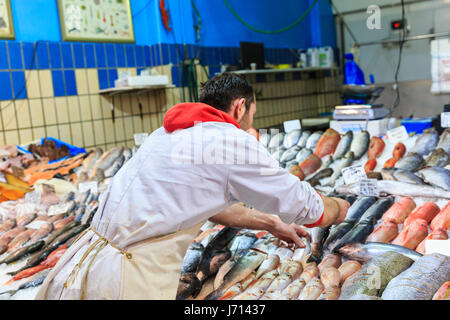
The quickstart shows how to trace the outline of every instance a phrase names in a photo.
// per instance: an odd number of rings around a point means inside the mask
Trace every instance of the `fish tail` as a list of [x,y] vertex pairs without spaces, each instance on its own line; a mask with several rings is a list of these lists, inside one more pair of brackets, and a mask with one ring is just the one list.
[[6,286],[10,284],[16,280],[13,278],[11,279],[2,285],[5,286]]
[[232,298],[232,297],[236,295],[234,293],[230,291],[231,292],[226,292],[219,298],[216,300],[228,300]]

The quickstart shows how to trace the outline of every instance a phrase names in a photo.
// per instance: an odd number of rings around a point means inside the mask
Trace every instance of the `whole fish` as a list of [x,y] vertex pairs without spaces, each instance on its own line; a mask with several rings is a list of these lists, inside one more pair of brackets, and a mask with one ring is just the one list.
[[424,130],[423,134],[420,135],[417,139],[414,146],[410,149],[410,152],[420,154],[418,155],[424,156],[430,153],[435,148],[438,143],[439,137],[437,132],[433,127],[432,129]]
[[386,288],[381,296],[385,300],[431,300],[433,296],[443,283],[450,279],[450,257],[437,253],[433,253],[420,258],[408,269],[404,271],[390,281]]
[[232,299],[243,292],[242,285],[241,283],[237,283],[234,285],[226,291],[222,297],[218,298],[218,300],[230,300]]
[[278,148],[283,145],[285,134],[284,132],[279,132],[271,137],[268,147],[269,148],[271,149]]
[[322,158],[327,155],[333,155],[339,143],[341,138],[339,133],[335,130],[331,128],[329,128],[323,134],[320,138],[315,148],[314,152],[318,157]]
[[374,258],[367,264],[363,265],[361,269],[346,279],[342,286],[341,291],[340,300],[348,300],[353,296],[359,294],[363,294],[371,296],[380,296],[390,281],[402,272],[411,266],[413,260],[403,255],[393,251],[389,251],[379,256]]
[[361,264],[357,261],[351,260],[347,260],[346,262],[342,263],[338,270],[340,274],[340,282],[342,283],[350,276],[362,268]]
[[427,237],[428,233],[428,225],[426,220],[420,219],[414,219],[408,226],[404,226],[401,231],[398,235],[391,243],[402,246],[413,250]]
[[334,185],[336,181],[340,176],[342,172],[342,169],[350,166],[355,158],[354,154],[351,150],[342,158],[336,161],[336,165],[333,170],[334,171],[330,178],[330,179],[327,185],[334,186]]
[[271,136],[270,133],[266,132],[262,133],[261,132],[259,142],[265,147],[267,148],[268,147]]
[[33,243],[29,245],[16,250],[10,254],[3,260],[0,263],[1,264],[5,263],[8,264],[16,261],[27,255],[37,251],[42,248],[45,242],[43,240],[39,240],[39,241]]
[[380,156],[382,153],[384,149],[385,145],[384,141],[380,138],[376,136],[373,136],[370,141],[368,152],[368,158],[370,159],[374,159]]
[[95,150],[91,151],[91,152],[88,157],[85,158],[82,163],[82,169],[79,173],[84,172],[89,177],[94,166],[103,153],[103,150],[100,148],[96,148]]
[[17,219],[17,226],[24,226],[28,224],[34,220],[37,216],[37,214],[35,213],[31,213],[22,216],[18,218]]
[[350,196],[345,196],[344,199],[345,200],[351,205],[353,205],[353,204],[357,199],[357,197],[355,196],[348,195]]
[[68,217],[54,222],[53,224],[56,231],[75,220],[75,216],[73,214],[72,216],[68,216]]
[[433,219],[430,224],[430,227],[432,231],[439,230],[439,229],[444,230],[446,231],[450,229],[450,203],[449,201]]
[[313,153],[312,150],[305,148],[303,148],[296,154],[295,159],[298,163],[300,163],[306,159],[307,157]]
[[130,148],[126,147],[125,147],[122,154],[124,157],[124,161],[125,163],[132,158],[133,154],[132,150]]
[[287,162],[295,159],[296,157],[296,156],[300,150],[300,148],[296,146],[295,146],[293,147],[292,147],[283,152],[281,156],[280,157],[280,162]]
[[53,224],[54,223],[45,223],[37,230],[32,234],[30,240],[33,242],[41,239],[45,237],[52,232],[54,227]]
[[269,286],[265,291],[266,294],[272,294],[276,293],[281,294],[281,291],[285,289],[293,280],[293,277],[289,274],[280,274],[273,280]]
[[280,263],[280,258],[279,256],[275,254],[271,254],[266,257],[257,270],[256,275],[257,280],[259,278],[266,273],[276,269]]
[[303,289],[306,285],[306,283],[304,279],[300,278],[298,278],[288,285],[281,293],[281,297],[287,300],[296,300]]
[[184,256],[181,268],[181,274],[187,273],[189,272],[193,272],[197,269],[200,258],[204,249],[203,245],[200,244],[202,243],[195,242],[191,244],[190,244]]
[[442,133],[438,144],[436,148],[441,148],[448,154],[450,154],[450,129],[446,128],[444,132]]
[[89,177],[90,178],[95,178],[97,175],[97,171],[99,171],[99,169],[103,171],[111,167],[116,160],[118,158],[122,155],[124,148],[122,147],[115,147],[102,154],[98,160],[96,162]]
[[443,148],[439,148],[434,150],[433,151],[425,160],[425,165],[428,166],[433,167],[431,166],[441,167],[441,168],[446,166],[446,165],[450,164],[450,158],[449,154],[445,152]]
[[252,287],[245,291],[242,298],[247,297],[248,294],[252,297],[256,297],[256,299],[260,298],[270,286],[273,281],[279,276],[279,274],[277,270],[273,270],[265,274],[254,283]]
[[345,235],[356,223],[367,210],[370,207],[375,203],[376,199],[375,197],[361,197],[356,200],[349,208],[345,219],[342,223],[330,229],[329,234],[324,243],[323,247],[326,249],[333,250],[334,248],[333,242],[334,243]]
[[282,155],[286,150],[284,147],[281,147],[277,149],[271,154],[274,159],[278,161],[280,161],[280,159]]
[[309,149],[314,150],[320,139],[323,133],[323,131],[316,131],[309,137],[306,143],[305,147]]
[[397,237],[398,233],[398,225],[395,223],[391,221],[384,221],[377,227],[376,227],[374,231],[367,237],[366,241],[371,242],[381,242],[388,243],[395,239]]
[[347,243],[363,243],[372,232],[375,224],[381,217],[389,208],[393,203],[393,198],[384,198],[378,200],[363,214],[358,222],[353,226],[351,230],[344,235],[336,244],[332,250],[336,253],[338,249]]
[[51,247],[47,248],[42,248],[38,251],[31,255],[26,264],[21,268],[15,271],[7,273],[9,274],[7,275],[11,275],[13,276],[19,273],[20,272],[38,265],[47,258],[50,254],[56,250],[57,250],[57,248]]
[[337,286],[332,286],[328,287],[325,287],[324,291],[321,294],[317,299],[318,300],[338,300],[340,295],[340,288]]
[[254,270],[248,277],[240,282],[241,287],[241,291],[247,290],[247,288],[250,288],[256,281],[257,280],[256,273]]
[[311,239],[311,255],[307,261],[310,262],[314,262],[319,263],[320,260],[322,255],[322,250],[324,242],[328,235],[329,229],[330,228],[324,228],[314,227],[316,228],[311,229],[310,233]]
[[324,290],[324,287],[319,278],[315,278],[315,279],[310,280],[303,289],[300,294],[298,298],[298,300],[316,300]]
[[322,270],[320,275],[320,279],[325,288],[334,287],[339,287],[341,278],[341,274],[337,268],[333,266],[330,266]]
[[303,267],[302,263],[307,261],[305,260],[303,261],[289,260],[279,266],[279,269],[280,275],[288,275],[291,277],[291,281],[295,280],[300,276],[303,271]]
[[306,147],[306,144],[308,140],[312,133],[309,131],[303,131],[301,136],[297,144],[297,146],[298,146],[303,149],[304,148]]
[[425,254],[425,246],[426,240],[447,240],[448,238],[448,236],[447,231],[441,230],[443,229],[439,229],[434,231],[433,231],[417,246],[415,250],[420,253],[423,254]]
[[57,237],[71,229],[81,224],[80,223],[79,221],[72,221],[72,222],[66,225],[62,228],[56,231],[53,231],[51,235],[47,240],[46,238],[46,243],[45,245],[46,247],[54,241]]
[[265,258],[266,254],[250,249],[247,253],[240,258],[223,278],[222,284],[215,290],[204,299],[209,300],[215,300],[222,296],[226,290],[235,284],[245,279],[252,272],[258,268]]
[[322,165],[319,170],[321,171],[322,170],[329,168],[330,166],[333,162],[333,158],[331,154],[325,156],[320,160],[322,161]]
[[450,170],[438,167],[429,167],[419,171],[419,175],[423,176],[424,181],[432,185],[446,190],[450,190]]
[[394,169],[393,174],[393,176],[396,181],[409,183],[418,184],[425,184],[423,180],[416,175],[410,171],[402,169]]
[[246,251],[257,241],[257,237],[254,233],[250,232],[240,232],[240,233],[236,235],[232,241],[231,240],[230,248],[229,248],[232,254],[235,254],[237,250],[242,251],[240,250]]
[[423,165],[424,161],[423,157],[419,154],[417,153],[409,152],[408,154],[396,162],[394,167],[397,168],[408,170],[414,172],[416,171]]
[[8,293],[11,297],[19,291],[25,289],[36,287],[42,284],[50,271],[49,269],[46,269],[36,274],[34,278],[20,285],[17,289],[5,291],[5,292],[0,293],[0,295]]
[[367,131],[358,131],[360,132],[355,132],[350,147],[350,151],[352,151],[354,155],[354,159],[360,159],[367,151],[369,147],[370,135]]
[[31,236],[35,231],[36,230],[31,229],[27,229],[15,237],[8,245],[8,247],[7,252],[11,252],[15,250],[20,247],[26,243],[30,240]]
[[177,289],[176,300],[184,300],[192,295],[193,297],[197,296],[200,291],[202,287],[202,285],[200,281],[195,274],[196,273],[185,273],[180,276],[179,284]]
[[341,265],[342,261],[341,257],[337,254],[329,253],[326,255],[325,255],[323,259],[319,265],[317,266],[321,274],[329,267],[333,267],[337,269]]
[[84,225],[79,225],[68,230],[57,237],[50,243],[49,244],[45,243],[45,247],[48,248],[57,248],[65,243],[70,239],[77,236],[79,234],[87,228],[90,226],[86,224],[82,224]]
[[105,178],[113,177],[119,170],[123,165],[125,162],[125,157],[126,156],[122,155],[118,157],[111,166],[104,170],[104,174]]
[[[435,198],[450,199],[450,192],[443,189],[425,185],[420,185],[414,184],[395,181],[385,180],[378,180],[377,183],[377,188],[380,193],[402,196],[411,197],[418,197]],[[343,194],[352,194],[359,195],[360,192],[359,183],[354,183],[347,185],[341,185],[336,188],[336,191]]]
[[297,145],[298,142],[302,134],[301,130],[299,129],[295,129],[286,134],[284,138],[283,145],[286,149],[289,149]]
[[351,144],[353,139],[353,132],[351,131],[347,131],[341,139],[333,155],[333,160],[337,160],[345,156],[350,149]]
[[299,167],[303,172],[305,176],[306,177],[315,172],[321,167],[321,159],[317,156],[313,154],[310,154],[306,159],[299,164]]
[[426,224],[427,224],[432,221],[435,217],[440,211],[440,208],[434,202],[428,201],[426,202],[425,202],[420,206],[415,209],[403,222],[403,227],[406,227],[414,221],[414,220],[421,219],[425,220]]
[[415,261],[423,255],[410,249],[400,246],[392,244],[384,243],[368,242],[364,244],[347,244],[339,249],[339,253],[344,257],[351,260],[355,260],[363,264],[368,262],[374,258],[380,256],[385,253],[391,251],[396,252],[410,258]]
[[314,180],[319,180],[328,177],[330,177],[333,173],[334,172],[332,168],[325,168],[317,173],[310,179],[308,180],[316,179]]

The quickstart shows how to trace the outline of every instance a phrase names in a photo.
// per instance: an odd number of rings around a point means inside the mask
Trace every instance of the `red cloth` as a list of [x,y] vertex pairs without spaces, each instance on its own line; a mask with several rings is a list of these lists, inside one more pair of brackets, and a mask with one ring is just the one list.
[[202,103],[182,103],[174,106],[166,112],[163,123],[164,128],[168,132],[172,132],[176,130],[189,128],[194,126],[195,122],[226,122],[235,125],[239,129],[240,127],[236,120],[228,114],[209,105]]
[[[308,228],[313,228],[319,225],[322,221],[324,217],[324,212],[322,212],[322,214],[319,220],[312,224],[305,224],[304,226]],[[318,192],[316,191],[319,196],[320,196],[322,200],[323,199],[322,195]]]

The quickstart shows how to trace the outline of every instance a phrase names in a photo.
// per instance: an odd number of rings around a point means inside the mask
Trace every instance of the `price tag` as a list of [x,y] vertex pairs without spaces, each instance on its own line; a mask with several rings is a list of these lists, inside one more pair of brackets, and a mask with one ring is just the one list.
[[48,208],[47,213],[50,216],[66,213],[69,208],[71,204],[69,203],[61,203],[59,204],[53,205]]
[[355,183],[362,180],[367,179],[367,176],[364,169],[361,165],[357,165],[348,167],[342,169],[342,173],[345,185],[346,184],[350,184]]
[[395,144],[395,143],[404,141],[408,139],[409,137],[405,127],[404,126],[400,126],[400,127],[395,128],[387,131],[387,135],[389,140],[390,141]]
[[450,239],[448,240],[427,240],[429,239],[425,240],[425,252],[426,254],[439,253],[445,255],[450,256]]
[[37,191],[30,192],[25,195],[25,200],[27,203],[38,204],[41,202],[41,194],[40,192],[36,190]]
[[80,193],[83,193],[89,191],[87,190],[91,190],[91,192],[96,193],[98,188],[97,183],[96,181],[91,181],[93,182],[88,182],[80,183],[78,187]]
[[300,129],[301,129],[301,124],[300,120],[296,119],[298,120],[292,120],[283,122],[284,128],[285,133],[287,133],[293,130]]
[[450,127],[450,112],[445,112],[441,113],[441,127],[445,128]]
[[360,194],[366,196],[373,196],[377,197],[379,196],[379,192],[376,179],[365,179],[360,181]]
[[27,230],[28,229],[32,229],[36,230],[40,229],[42,225],[48,224],[48,222],[40,220],[38,221],[33,221],[30,223],[26,225]]
[[148,133],[138,133],[134,134],[135,145],[138,146],[142,145],[147,137],[148,137]]

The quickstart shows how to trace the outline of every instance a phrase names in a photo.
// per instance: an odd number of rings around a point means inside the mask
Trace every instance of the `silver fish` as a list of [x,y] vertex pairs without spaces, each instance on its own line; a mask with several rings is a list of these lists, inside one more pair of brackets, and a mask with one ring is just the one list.
[[303,148],[305,149],[300,150],[297,154],[295,158],[295,162],[296,160],[299,164],[300,163],[306,159],[309,155],[313,153],[311,149]]
[[309,131],[303,131],[303,132],[297,144],[300,148],[305,148],[306,146],[307,141],[311,135],[312,133]]
[[256,242],[257,238],[255,234],[250,232],[242,232],[242,231],[237,235],[235,236],[230,245],[230,251],[231,251],[233,255],[236,251],[247,250]]
[[388,243],[367,242],[363,244],[359,243],[350,243],[345,245],[338,250],[340,255],[350,260],[355,260],[363,264],[367,263],[374,258],[380,256],[385,253],[391,251],[396,252],[405,256],[413,260],[413,261],[417,261],[423,255],[416,251],[405,247]]
[[354,159],[360,159],[367,151],[369,147],[370,139],[370,135],[367,131],[363,131],[355,132],[350,146],[350,151],[354,152]]
[[314,150],[323,133],[323,131],[316,131],[309,137],[306,143],[306,145],[305,147],[309,149]]
[[125,157],[126,156],[122,155],[118,157],[110,167],[105,170],[104,171],[105,178],[109,178],[112,177],[118,172],[125,162]]
[[300,150],[300,148],[296,146],[293,147],[284,151],[280,158],[280,162],[287,162],[292,160],[295,159],[296,156]]
[[102,171],[106,170],[113,165],[117,158],[121,156],[124,149],[123,147],[115,147],[108,151],[102,154],[102,155],[98,160],[95,165],[92,169],[91,173],[90,178],[94,178],[98,175],[97,171],[100,169]]
[[424,179],[424,181],[434,186],[436,186],[446,190],[450,190],[450,170],[438,167],[429,167],[419,171],[419,173]]
[[410,171],[402,169],[394,169],[393,176],[396,181],[411,183],[416,184],[424,184],[424,181],[416,175]]
[[426,166],[431,166],[444,167],[449,164],[450,164],[450,158],[449,154],[446,153],[443,148],[436,148],[426,159]]
[[435,148],[438,143],[439,136],[438,135],[437,131],[433,128],[434,129],[425,130],[417,139],[414,146],[409,150],[411,152],[419,154],[419,155],[424,156],[428,154]]
[[408,154],[396,162],[394,167],[397,168],[408,170],[414,172],[418,170],[422,165],[424,162],[423,158],[420,154],[412,152],[409,152]]
[[341,139],[335,151],[333,156],[333,160],[336,160],[341,158],[349,151],[353,138],[353,133],[352,131],[348,131]]
[[286,149],[289,149],[295,146],[298,142],[302,134],[300,129],[295,129],[286,134],[284,138],[283,145]]
[[204,249],[204,247],[201,243],[197,242],[194,243],[189,245],[182,262],[181,273],[182,274],[189,272],[194,272],[197,268],[199,262]]
[[279,147],[281,148],[277,149],[271,154],[272,156],[275,160],[280,161],[280,159],[282,155],[282,154],[287,150],[283,148],[285,147]]
[[279,132],[279,133],[274,135],[270,140],[268,147],[272,149],[275,148],[277,148],[283,145],[283,141],[285,136],[285,133],[283,132]]
[[125,148],[122,154],[123,154],[124,158],[124,162],[126,162],[131,159],[131,158],[133,155],[133,153],[131,149],[127,147],[125,147]]
[[262,143],[263,146],[267,148],[270,140],[271,138],[271,137],[270,133],[266,132],[265,133],[261,133],[260,135],[259,142]]
[[448,127],[441,135],[437,148],[441,148],[448,154],[450,154],[450,130]]
[[381,173],[383,180],[397,180],[394,177],[394,172],[398,169],[394,168],[382,168],[381,171]]
[[349,167],[352,163],[354,159],[354,155],[352,151],[349,151],[344,157],[344,158],[337,160],[337,163],[333,170],[333,174],[332,174],[328,183],[328,185],[333,186],[341,174],[343,168]]
[[333,162],[333,158],[331,154],[329,155],[327,155],[322,158],[322,164],[320,168],[319,167],[319,171],[329,168],[329,167]]

